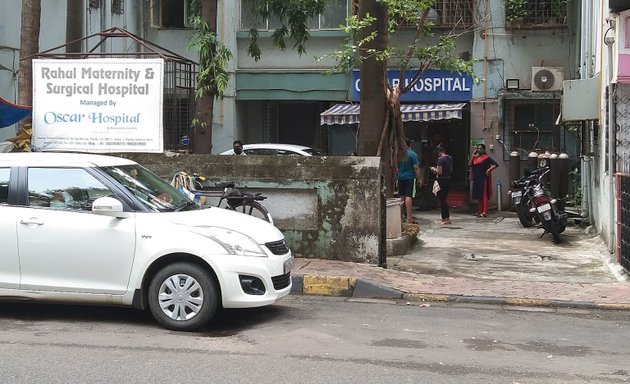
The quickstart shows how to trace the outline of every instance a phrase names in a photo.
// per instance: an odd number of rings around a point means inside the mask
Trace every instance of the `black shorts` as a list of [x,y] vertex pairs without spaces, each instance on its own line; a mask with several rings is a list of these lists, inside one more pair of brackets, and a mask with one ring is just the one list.
[[406,180],[398,180],[398,193],[399,197],[405,196],[406,197],[413,197],[414,183],[415,179],[408,179]]

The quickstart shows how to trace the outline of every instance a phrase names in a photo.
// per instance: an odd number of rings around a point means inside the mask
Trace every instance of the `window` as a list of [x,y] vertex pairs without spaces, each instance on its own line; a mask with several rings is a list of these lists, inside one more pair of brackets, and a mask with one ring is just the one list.
[[510,25],[519,25],[526,24],[533,25],[556,26],[565,26],[567,22],[567,0],[505,0],[506,23]]
[[244,150],[244,152],[248,155],[276,155],[277,151],[274,149],[269,149],[261,148],[259,149],[252,149]]
[[10,177],[10,168],[0,168],[0,204],[8,204],[9,181]]
[[473,25],[473,0],[436,0],[434,11],[429,13],[429,17],[436,27],[461,28],[468,27]]
[[[432,8],[430,8],[427,17],[427,22],[431,22],[435,28],[464,28],[472,26],[474,22],[473,13],[473,0],[436,0]],[[421,15],[413,20],[407,20],[404,22],[399,22],[399,27],[405,29],[416,29]]]
[[124,0],[112,0],[111,3],[111,12],[115,14],[124,14]]
[[28,171],[28,182],[29,206],[34,207],[46,207],[57,209],[77,210],[90,211],[92,202],[100,197],[113,196],[113,193],[99,181],[83,169],[67,168],[30,168]]
[[151,25],[155,28],[169,29],[186,28],[190,26],[188,21],[191,15],[191,4],[192,0],[151,0],[150,3]]
[[[353,0],[328,0],[325,11],[316,17],[308,20],[307,25],[309,29],[314,30],[340,29],[341,27],[346,25],[346,19],[348,16],[348,3]],[[255,20],[250,8],[256,0],[241,0],[241,29],[248,30],[253,27],[260,30],[275,30],[281,26],[280,20],[272,16],[269,20]]]
[[[535,150],[548,150],[551,152],[565,149],[564,141],[563,129],[555,124],[556,119],[560,112],[560,104],[558,100],[510,100],[506,102],[505,114],[506,113],[504,137],[508,138],[510,151],[517,151],[523,159],[527,154]],[[509,155],[509,150],[505,152]]]

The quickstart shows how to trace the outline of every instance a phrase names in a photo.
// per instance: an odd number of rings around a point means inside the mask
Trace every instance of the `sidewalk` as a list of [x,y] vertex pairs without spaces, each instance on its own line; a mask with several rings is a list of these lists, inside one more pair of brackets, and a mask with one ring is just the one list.
[[326,260],[297,258],[293,274],[293,293],[368,298],[401,299],[410,301],[457,302],[552,307],[597,308],[630,310],[630,284],[624,271],[615,263],[601,240],[581,227],[572,225],[562,234],[563,243],[555,246],[548,235],[540,238],[543,231],[535,228],[522,228],[513,212],[493,212],[486,218],[477,218],[463,211],[456,211],[451,214],[453,225],[445,226],[435,223],[439,218],[439,211],[413,213],[421,227],[417,242],[406,255],[388,258],[386,268],[363,264]]

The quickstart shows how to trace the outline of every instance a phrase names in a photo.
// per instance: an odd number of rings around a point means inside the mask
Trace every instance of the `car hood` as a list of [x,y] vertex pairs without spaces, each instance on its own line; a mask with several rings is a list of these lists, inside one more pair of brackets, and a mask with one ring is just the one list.
[[245,234],[260,244],[276,241],[284,239],[283,234],[273,225],[261,219],[242,213],[226,209],[214,207],[205,209],[168,213],[170,221],[176,224],[191,227],[219,227],[228,229]]

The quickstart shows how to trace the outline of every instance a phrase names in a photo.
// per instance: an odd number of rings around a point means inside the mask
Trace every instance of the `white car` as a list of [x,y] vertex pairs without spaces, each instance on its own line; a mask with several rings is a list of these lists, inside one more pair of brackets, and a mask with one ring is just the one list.
[[0,153],[0,244],[2,251],[0,261],[0,298],[57,302],[121,305],[150,310],[157,322],[172,330],[195,330],[207,323],[220,308],[243,308],[269,305],[290,293],[293,258],[282,233],[276,227],[258,218],[221,208],[199,206],[164,180],[133,161],[113,156],[63,153]]
[[[247,144],[243,145],[243,152],[247,155],[273,155],[296,156],[321,156],[320,152],[312,148],[306,146],[290,144],[264,143],[259,144]],[[234,155],[233,148],[220,153],[220,155]]]

